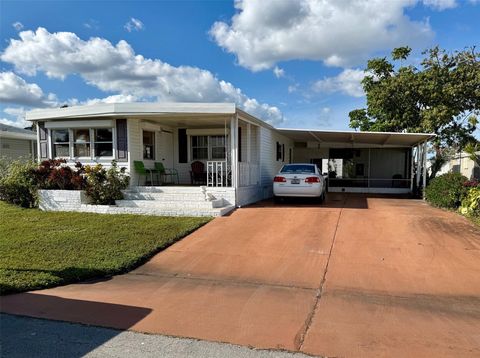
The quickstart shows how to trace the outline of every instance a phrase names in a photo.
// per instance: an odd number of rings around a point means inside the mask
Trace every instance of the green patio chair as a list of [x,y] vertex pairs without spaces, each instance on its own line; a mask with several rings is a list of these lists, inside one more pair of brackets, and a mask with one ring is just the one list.
[[154,169],[145,168],[144,163],[141,161],[134,161],[134,170],[136,174],[138,174],[137,186],[140,182],[140,178],[142,175],[145,176],[145,184],[146,186],[148,174],[149,176],[150,174],[150,185],[153,186],[153,174],[158,172]]
[[169,177],[172,179],[169,183],[173,183],[179,184],[179,177],[178,172],[176,169],[172,168],[165,168],[162,162],[155,162],[154,165],[155,169],[159,174],[162,179],[162,183],[164,178]]

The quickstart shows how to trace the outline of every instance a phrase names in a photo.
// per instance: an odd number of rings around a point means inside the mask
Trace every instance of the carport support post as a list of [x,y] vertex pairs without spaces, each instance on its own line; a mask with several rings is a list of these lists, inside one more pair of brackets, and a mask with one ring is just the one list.
[[414,147],[412,147],[410,151],[410,190],[413,195],[414,181]]
[[420,152],[421,146],[419,143],[416,148],[416,189],[416,194],[417,194],[419,189],[420,183],[420,175],[421,165]]
[[423,145],[423,192],[422,190],[423,199],[425,199],[425,194],[427,170],[427,141],[425,141]]

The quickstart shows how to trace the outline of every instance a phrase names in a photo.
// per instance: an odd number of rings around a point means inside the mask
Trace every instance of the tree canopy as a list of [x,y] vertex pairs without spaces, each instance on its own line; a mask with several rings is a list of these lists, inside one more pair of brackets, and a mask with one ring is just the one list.
[[365,77],[362,84],[366,94],[367,108],[357,109],[350,112],[350,126],[356,129],[372,131],[413,132],[427,132],[436,134],[433,144],[435,155],[432,165],[432,177],[439,170],[445,159],[445,153],[462,149],[469,143],[477,142],[473,135],[477,125],[477,117],[480,113],[480,54],[474,47],[451,53],[437,47],[424,51],[419,67],[404,64],[411,54],[409,46],[393,49],[391,59],[383,58],[375,58],[368,61]]

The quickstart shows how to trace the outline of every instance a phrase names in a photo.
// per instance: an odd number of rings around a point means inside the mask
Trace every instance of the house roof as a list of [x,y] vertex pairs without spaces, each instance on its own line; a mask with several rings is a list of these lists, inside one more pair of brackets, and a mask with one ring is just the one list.
[[[366,132],[342,131],[328,131],[316,129],[302,129],[274,128],[269,124],[236,107],[235,103],[153,103],[142,102],[138,103],[104,103],[61,108],[39,109],[27,112],[26,119],[31,121],[42,120],[49,120],[127,116],[131,118],[137,118],[142,119],[163,117],[163,120],[178,123],[182,125],[214,125],[220,119],[237,113],[240,118],[275,130],[295,141],[302,142],[310,142],[327,143],[335,145],[354,145],[395,146],[410,147],[435,137],[435,134],[421,133]],[[198,118],[191,117],[198,116]]]
[[0,138],[24,139],[31,140],[36,140],[36,133],[30,130],[20,128],[0,123]]
[[434,138],[435,134],[421,133],[409,133],[387,132],[348,131],[335,131],[312,129],[300,129],[278,128],[279,132],[297,142],[317,142],[321,145],[322,143],[335,144],[368,145],[391,146],[411,147],[430,139]]
[[138,103],[104,103],[92,105],[74,106],[62,108],[38,109],[33,110],[26,113],[26,119],[32,121],[36,120],[53,119],[81,118],[92,117],[119,116],[139,116],[143,117],[154,116],[178,114],[206,114],[213,115],[217,114],[222,115],[236,113],[236,107],[234,103],[152,103],[140,102]]

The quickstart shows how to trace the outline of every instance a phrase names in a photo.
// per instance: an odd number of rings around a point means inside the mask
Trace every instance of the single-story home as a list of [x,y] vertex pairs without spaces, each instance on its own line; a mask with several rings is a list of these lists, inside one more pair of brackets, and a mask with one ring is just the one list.
[[[458,153],[452,157],[443,165],[441,169],[437,175],[444,174],[450,172],[460,173],[469,179],[480,179],[480,168],[477,163],[470,158],[470,155],[464,152],[460,152],[462,153]],[[480,152],[476,152],[477,156],[480,156]]]
[[[190,186],[210,197],[222,198],[226,204],[236,207],[245,205],[272,196],[272,179],[284,164],[293,162],[316,163],[329,178],[329,191],[380,193],[408,193],[421,184],[421,173],[426,167],[426,144],[432,134],[340,131],[327,131],[319,129],[305,129],[277,128],[240,109],[233,103],[114,103],[28,111],[26,118],[36,124],[38,131],[38,160],[61,157],[72,163],[79,161],[85,164],[100,163],[107,165],[114,159],[130,172],[132,189],[155,190],[146,188],[154,178],[139,174],[135,169],[135,161],[142,161],[147,168],[152,168],[156,162],[161,162],[165,168],[173,168],[179,175],[167,179],[176,185],[154,187],[158,191],[165,191],[187,193]],[[197,173],[204,171],[203,177]]]
[[36,141],[37,137],[36,133],[30,130],[16,127],[0,123],[0,157],[4,157],[10,159],[34,159],[38,155],[36,154],[37,146]]

